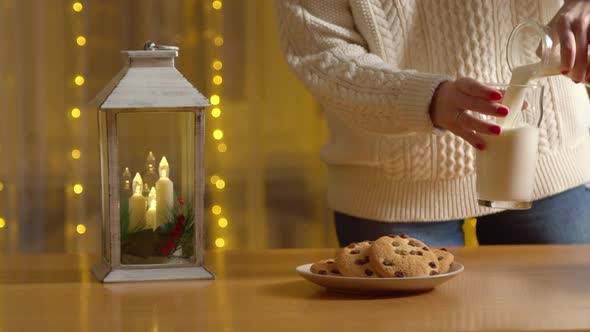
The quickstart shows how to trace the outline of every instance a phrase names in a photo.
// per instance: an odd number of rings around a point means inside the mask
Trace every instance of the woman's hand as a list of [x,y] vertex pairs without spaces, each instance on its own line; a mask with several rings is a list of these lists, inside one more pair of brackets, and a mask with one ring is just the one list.
[[478,119],[465,112],[467,110],[487,115],[505,117],[509,112],[508,108],[498,103],[502,98],[502,94],[497,90],[470,78],[460,78],[454,81],[447,81],[440,84],[435,92],[431,103],[430,112],[431,120],[436,127],[446,129],[461,137],[474,147],[480,150],[485,150],[485,141],[479,134],[498,135],[501,133],[501,127],[495,124]]
[[555,32],[559,38],[561,50],[561,66],[562,74],[566,75],[571,72],[571,77],[574,82],[578,83],[584,80],[590,83],[590,64],[588,61],[588,47],[590,28],[590,0],[566,0],[564,4],[558,12],[548,24]]

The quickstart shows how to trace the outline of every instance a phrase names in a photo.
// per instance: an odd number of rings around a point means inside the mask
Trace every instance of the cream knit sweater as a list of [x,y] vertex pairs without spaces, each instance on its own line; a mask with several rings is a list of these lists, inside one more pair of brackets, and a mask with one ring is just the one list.
[[[497,211],[478,206],[475,193],[474,149],[459,137],[434,129],[428,113],[431,98],[437,86],[445,79],[466,76],[485,82],[508,83],[510,76],[504,54],[508,36],[514,25],[528,18],[547,23],[561,5],[559,1],[535,0],[275,0],[279,32],[287,61],[324,108],[330,136],[320,155],[328,167],[328,200],[333,209],[352,215],[376,220],[401,222],[450,220],[493,213]],[[539,199],[590,181],[590,105],[583,85],[576,85],[566,78],[556,76],[536,81],[546,86],[543,103],[545,114],[542,124],[534,196]]]

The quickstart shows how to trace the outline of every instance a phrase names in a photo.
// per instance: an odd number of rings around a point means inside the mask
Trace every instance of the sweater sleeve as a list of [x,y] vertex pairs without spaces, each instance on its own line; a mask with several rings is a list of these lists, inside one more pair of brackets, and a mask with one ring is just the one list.
[[424,132],[434,130],[428,111],[431,99],[437,86],[449,77],[442,75],[423,73],[412,70],[401,70],[385,62],[378,56],[369,52],[366,41],[356,29],[348,0],[275,0],[278,28],[282,48],[288,63],[313,95],[324,105],[328,105],[345,119],[368,131],[384,133],[395,133],[401,130],[406,131]]

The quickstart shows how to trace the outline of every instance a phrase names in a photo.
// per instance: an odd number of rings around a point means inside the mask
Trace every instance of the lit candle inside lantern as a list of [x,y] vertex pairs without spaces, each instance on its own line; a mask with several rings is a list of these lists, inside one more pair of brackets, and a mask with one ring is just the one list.
[[125,199],[131,196],[132,192],[132,182],[131,184],[132,176],[129,169],[129,168],[126,167],[124,172],[123,172],[121,180],[122,184],[122,188],[121,192],[125,195]]
[[150,189],[155,186],[155,184],[158,179],[158,174],[156,173],[155,166],[156,160],[154,155],[152,151],[149,151],[146,160],[146,171],[142,177],[144,185],[144,195],[149,195]]
[[143,227],[145,222],[145,197],[142,195],[143,183],[142,179],[139,173],[136,173],[132,183],[133,191],[133,195],[129,199],[129,221],[128,232],[132,232],[139,229]]
[[160,177],[156,183],[156,202],[157,221],[156,228],[163,224],[167,222],[170,212],[173,207],[173,182],[169,178],[169,165],[167,161],[165,155],[161,161],[159,165],[159,173]]
[[151,230],[156,230],[157,226],[156,215],[157,203],[156,199],[157,195],[156,192],[155,187],[152,187],[149,193],[147,201],[148,203],[148,209],[146,212],[146,223],[147,227],[153,229]]

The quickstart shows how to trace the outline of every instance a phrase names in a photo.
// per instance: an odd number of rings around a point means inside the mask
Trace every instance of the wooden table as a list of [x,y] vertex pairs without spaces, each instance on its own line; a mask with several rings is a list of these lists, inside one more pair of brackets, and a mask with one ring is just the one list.
[[323,289],[300,278],[294,271],[295,266],[333,255],[330,249],[315,250],[305,249],[281,250],[208,252],[207,264],[219,279],[212,281],[156,282],[132,284],[103,284],[96,282],[89,272],[94,259],[84,255],[49,255],[0,257],[0,331],[216,331],[443,331],[590,330],[590,246],[499,246],[451,249],[466,268],[461,275],[431,292],[409,296],[354,296],[328,293]]

